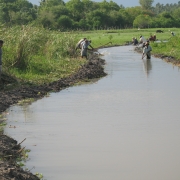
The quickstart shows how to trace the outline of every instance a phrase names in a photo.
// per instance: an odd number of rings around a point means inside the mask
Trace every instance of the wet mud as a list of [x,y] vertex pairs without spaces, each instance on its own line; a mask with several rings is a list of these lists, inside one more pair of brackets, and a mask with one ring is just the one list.
[[23,150],[23,148],[21,148],[21,145],[17,143],[17,141],[5,135],[0,135],[0,159],[1,157],[0,164],[0,179],[3,180],[39,180],[39,178],[31,173],[31,172],[23,170],[17,163],[16,160],[17,158],[21,158],[21,153]]

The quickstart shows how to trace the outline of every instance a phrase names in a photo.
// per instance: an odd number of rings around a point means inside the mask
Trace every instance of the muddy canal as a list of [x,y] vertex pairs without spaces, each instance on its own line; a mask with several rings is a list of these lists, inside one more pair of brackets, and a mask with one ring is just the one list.
[[141,55],[133,51],[133,46],[126,46],[103,49],[99,52],[103,53],[106,61],[106,67],[107,76],[93,83],[68,88],[58,93],[52,93],[50,96],[37,101],[27,106],[13,106],[8,110],[7,119],[7,125],[4,132],[20,142],[26,138],[22,145],[31,150],[26,166],[34,173],[38,172],[43,174],[45,180],[150,180],[179,180],[180,174],[180,111],[180,72],[178,67],[174,67],[160,59],[152,57],[150,61],[142,60]]

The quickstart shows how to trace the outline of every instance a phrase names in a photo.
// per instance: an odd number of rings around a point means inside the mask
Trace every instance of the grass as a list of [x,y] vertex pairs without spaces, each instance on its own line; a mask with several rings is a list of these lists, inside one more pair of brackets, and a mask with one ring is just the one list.
[[[159,39],[163,43],[150,43],[153,49],[152,54],[157,53],[175,57],[178,60],[180,60],[180,54],[179,50],[180,40],[179,34],[180,30],[177,28],[158,28],[164,31],[164,33],[156,33],[156,29],[129,29],[109,30],[87,31],[66,32],[66,33],[55,31],[46,30],[42,28],[38,28],[29,26],[24,26],[7,28],[1,25],[0,30],[0,36],[3,37],[4,42],[3,51],[3,68],[5,72],[19,79],[21,82],[33,84],[41,84],[50,82],[55,81],[61,78],[66,77],[75,72],[80,68],[82,64],[86,63],[86,60],[80,58],[80,54],[74,50],[77,42],[81,39],[85,37],[92,40],[92,46],[95,48],[103,47],[105,45],[110,45],[110,41],[114,45],[122,45],[132,40],[132,37],[137,37],[138,40],[141,34],[146,38],[150,38],[150,35],[156,34],[158,41]],[[176,36],[172,37],[171,31],[175,32]],[[163,41],[169,41],[164,44]]]
[[50,82],[68,76],[79,69],[81,65],[85,63],[85,60],[79,58],[74,50],[77,39],[73,33],[68,34],[66,33],[54,32],[43,29],[26,26],[28,27],[26,27],[1,28],[0,35],[4,37],[3,56],[3,68],[5,72],[14,76],[21,80],[21,82],[28,82],[32,84],[41,84]]
[[111,41],[114,44],[120,45],[124,44],[124,43],[132,40],[132,37],[137,37],[138,40],[141,34],[142,35],[146,38],[149,38],[150,36],[151,35],[156,34],[158,40],[169,40],[171,37],[172,36],[170,32],[172,31],[176,33],[177,36],[179,33],[179,29],[173,28],[174,29],[160,28],[165,32],[163,33],[156,33],[156,30],[158,29],[153,29],[153,28],[151,29],[144,29],[136,30],[138,29],[133,29],[113,30],[108,31],[103,30],[86,32],[82,33],[78,33],[79,38],[83,37],[87,37],[87,38],[92,40],[92,45],[93,43],[94,47],[98,47]]

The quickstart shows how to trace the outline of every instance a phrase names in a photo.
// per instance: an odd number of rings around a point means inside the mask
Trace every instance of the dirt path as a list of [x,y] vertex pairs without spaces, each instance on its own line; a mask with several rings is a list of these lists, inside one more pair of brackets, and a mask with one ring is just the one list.
[[[72,75],[68,77],[49,84],[45,84],[40,86],[35,86],[31,87],[21,86],[9,91],[4,90],[0,91],[0,112],[4,112],[6,109],[22,100],[31,98],[38,99],[42,98],[48,94],[46,93],[53,92],[57,92],[65,88],[72,86],[76,83],[81,81],[85,81],[96,78],[100,78],[107,75],[105,74],[103,65],[105,64],[105,61],[96,55],[91,55],[90,59],[89,59],[87,64],[81,67],[77,73]],[[21,145],[19,145],[17,141],[7,136],[2,134],[0,137],[0,180],[39,180],[39,178],[28,171],[23,170],[22,168],[18,166],[15,160],[16,158],[21,156]],[[4,80],[3,83],[6,84],[6,80]],[[0,119],[0,123],[2,123],[1,121]],[[9,77],[8,82],[9,84]]]

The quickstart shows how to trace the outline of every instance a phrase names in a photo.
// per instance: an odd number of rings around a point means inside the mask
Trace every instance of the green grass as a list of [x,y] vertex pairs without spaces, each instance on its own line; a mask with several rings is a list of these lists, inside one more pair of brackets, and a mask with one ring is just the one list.
[[3,68],[5,72],[14,76],[21,80],[21,82],[27,82],[35,84],[41,84],[51,82],[57,80],[61,78],[66,77],[75,72],[80,68],[80,66],[86,62],[83,58],[82,60],[75,51],[75,46],[77,39],[73,33],[63,33],[50,31],[43,29],[31,27],[27,26],[28,27],[22,27],[4,28],[0,31],[0,35],[4,33],[3,60]]
[[[178,60],[180,60],[180,54],[179,50],[180,42],[180,30],[177,28],[167,29],[169,28],[145,29],[130,29],[108,30],[88,31],[64,32],[52,31],[46,30],[42,28],[38,28],[29,26],[25,26],[8,28],[1,26],[0,29],[0,36],[4,37],[3,56],[3,68],[6,73],[16,77],[22,82],[33,84],[41,84],[51,82],[70,75],[71,74],[76,72],[80,68],[82,64],[86,63],[86,60],[80,58],[80,53],[75,51],[75,45],[80,39],[85,37],[92,40],[91,45],[95,48],[103,47],[105,45],[122,45],[132,40],[132,37],[137,37],[138,40],[140,35],[142,35],[146,38],[150,38],[150,35],[156,34],[158,41],[169,41],[165,43],[150,43],[153,49],[152,54],[157,53],[175,57]],[[164,33],[156,33],[156,29],[160,29],[164,31]],[[175,32],[176,36],[172,38],[171,31]]]
[[[161,42],[162,43],[150,43],[153,49],[152,54],[161,54],[175,57],[175,59],[180,60],[180,53],[179,49],[180,45],[180,29],[178,28],[170,28],[172,29],[166,28],[152,28],[150,29],[139,29],[141,30],[135,29],[130,29],[116,30],[102,31],[98,31],[82,33],[80,37],[86,37],[92,40],[92,44],[95,48],[106,44],[111,41],[113,46],[114,45],[122,45],[132,40],[132,37],[136,37],[139,40],[140,35],[142,35],[147,39],[152,35],[156,34],[157,40]],[[156,33],[156,29],[160,29],[164,31],[164,33]],[[171,31],[175,32],[175,36],[174,37],[171,35]]]
[[151,34],[152,35],[156,34],[157,38],[157,39],[162,41],[165,40],[169,40],[171,37],[172,36],[170,32],[172,31],[176,33],[177,36],[180,32],[180,30],[177,28],[170,29],[164,28],[159,28],[165,32],[163,33],[156,33],[156,30],[158,29],[157,27],[157,29],[139,29],[141,30],[133,29],[114,30],[110,30],[104,31],[105,30],[99,31],[86,32],[77,34],[79,37],[79,38],[83,37],[87,37],[87,38],[92,40],[92,43],[94,47],[98,47],[99,46],[107,43],[111,41],[114,44],[123,45],[124,43],[132,40],[132,37],[136,37],[138,40],[141,34],[142,35],[146,38],[149,38]]

